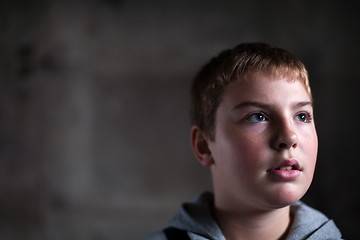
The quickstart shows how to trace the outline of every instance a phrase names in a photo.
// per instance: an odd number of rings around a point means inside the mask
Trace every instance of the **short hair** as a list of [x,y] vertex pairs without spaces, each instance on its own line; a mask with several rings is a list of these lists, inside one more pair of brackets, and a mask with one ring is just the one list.
[[208,63],[204,65],[195,77],[192,84],[191,93],[191,108],[190,112],[192,124],[197,126],[206,133],[210,140],[214,140],[215,136],[214,132],[216,117],[216,112],[221,100],[224,89],[229,83],[238,79],[246,79],[246,75],[251,72],[265,72],[270,74],[274,77],[283,77],[287,76],[293,81],[300,81],[304,86],[311,99],[312,96],[308,78],[308,73],[303,63],[297,57],[285,50],[261,42],[259,43],[246,43],[240,44],[231,49],[222,51],[219,55],[211,59]]

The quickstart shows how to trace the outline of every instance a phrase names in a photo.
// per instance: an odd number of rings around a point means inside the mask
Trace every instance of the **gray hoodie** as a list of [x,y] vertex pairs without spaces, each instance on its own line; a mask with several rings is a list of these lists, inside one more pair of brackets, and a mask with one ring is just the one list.
[[[185,235],[188,234],[188,239],[197,240],[225,240],[225,238],[212,216],[211,209],[214,203],[214,199],[213,194],[209,192],[201,193],[192,203],[184,203],[174,218],[170,222],[168,226],[182,230],[185,230]],[[335,223],[320,212],[308,206],[302,202],[298,201],[290,206],[290,211],[293,217],[293,222],[286,240],[298,240],[307,239],[312,240],[337,239],[341,239],[341,234]],[[144,237],[138,240],[166,240],[167,238],[163,230]]]

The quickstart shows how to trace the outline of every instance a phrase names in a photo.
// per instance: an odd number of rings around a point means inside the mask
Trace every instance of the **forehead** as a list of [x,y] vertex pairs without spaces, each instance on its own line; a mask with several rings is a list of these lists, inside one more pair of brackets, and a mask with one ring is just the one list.
[[222,98],[222,102],[224,100],[242,101],[257,100],[264,102],[274,102],[286,99],[297,99],[302,100],[311,101],[311,96],[308,92],[304,83],[300,79],[292,77],[294,75],[285,75],[287,76],[267,74],[266,72],[251,72],[253,73],[248,73],[245,77],[238,79],[230,83],[225,87]]

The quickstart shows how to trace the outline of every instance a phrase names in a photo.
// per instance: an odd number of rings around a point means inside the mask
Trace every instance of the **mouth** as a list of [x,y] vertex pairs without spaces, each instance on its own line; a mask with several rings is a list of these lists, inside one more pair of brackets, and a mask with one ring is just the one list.
[[289,159],[291,160],[284,160],[279,163],[272,168],[267,171],[276,170],[296,170],[300,171],[301,169],[300,165],[297,160],[293,159]]
[[282,180],[294,180],[299,176],[300,176],[302,170],[300,165],[297,160],[293,159],[288,159],[280,162],[273,167],[271,168],[267,171],[270,175]]

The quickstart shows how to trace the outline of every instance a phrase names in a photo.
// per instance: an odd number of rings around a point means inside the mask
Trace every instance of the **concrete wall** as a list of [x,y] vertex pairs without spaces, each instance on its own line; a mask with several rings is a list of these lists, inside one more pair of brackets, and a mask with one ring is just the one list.
[[23,1],[17,0],[0,2],[0,92],[1,96],[0,115],[1,130],[0,141],[0,239],[134,239],[146,233],[161,229],[173,215],[181,202],[190,200],[202,190],[211,189],[209,174],[194,158],[189,143],[189,86],[192,78],[201,65],[222,49],[231,47],[241,42],[263,41],[288,49],[303,60],[309,69],[315,100],[317,126],[320,143],[318,167],[314,182],[304,200],[333,217],[348,239],[355,239],[360,236],[356,229],[359,210],[357,137],[359,133],[358,92],[359,23],[358,8],[350,2],[340,4],[333,1],[134,1],[119,0],[67,1],[54,0]]

